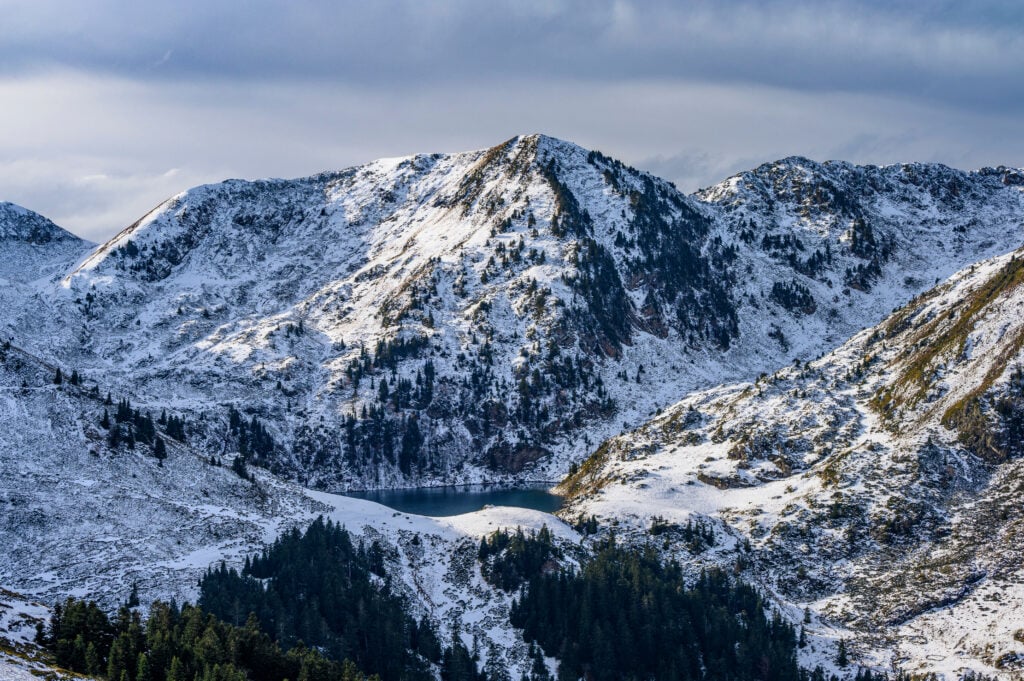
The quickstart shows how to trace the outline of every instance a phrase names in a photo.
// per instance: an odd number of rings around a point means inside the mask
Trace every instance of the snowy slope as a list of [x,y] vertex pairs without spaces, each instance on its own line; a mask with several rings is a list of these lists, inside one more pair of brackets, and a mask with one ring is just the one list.
[[687,198],[668,183],[563,141],[533,134],[476,152],[391,159],[300,180],[232,181],[196,188],[169,200],[75,266],[43,298],[7,315],[19,345],[138,395],[143,404],[161,404],[223,424],[229,405],[267,425],[275,445],[253,461],[303,483],[334,489],[504,479],[556,479],[601,440],[642,421],[690,390],[773,371],[796,357],[815,357],[967,263],[1020,246],[1024,203],[1018,170],[966,172],[925,165],[874,168],[785,158]]
[[1020,511],[1024,416],[1024,254],[1020,251],[975,264],[898,310],[877,327],[862,332],[835,351],[813,362],[798,363],[755,381],[693,393],[642,428],[605,442],[564,486],[574,498],[569,514],[596,514],[636,533],[645,534],[656,516],[680,525],[699,518],[721,533],[715,548],[667,541],[665,548],[695,567],[709,562],[734,566],[800,611],[806,606],[824,619],[808,628],[839,627],[835,636],[849,636],[855,661],[885,667],[894,659],[911,670],[954,673],[966,667],[1006,675],[1020,672],[1024,646],[1020,640],[1022,584],[1020,540],[1024,519]]
[[[726,226],[723,234],[755,246],[745,294],[766,297],[776,306],[768,314],[777,313],[780,305],[801,314],[797,337],[782,323],[778,323],[792,347],[791,357],[809,358],[831,349],[862,328],[875,324],[892,310],[971,263],[1019,248],[1024,236],[1024,171],[999,167],[967,172],[936,164],[913,163],[880,167],[855,165],[839,161],[819,163],[800,157],[790,157],[740,174],[693,195],[717,208],[718,222]],[[783,284],[776,297],[771,295],[775,283]],[[765,255],[776,267],[763,266]],[[827,335],[827,345],[821,346],[821,334]],[[790,265],[791,273],[776,266]]]
[[[0,532],[0,584],[46,601],[71,593],[117,602],[137,580],[145,597],[192,597],[196,576],[222,558],[234,563],[281,531],[325,512],[368,538],[382,536],[394,548],[389,561],[413,603],[447,629],[482,637],[484,658],[525,663],[525,650],[507,625],[508,597],[483,583],[473,557],[480,536],[501,526],[552,527],[569,544],[580,538],[552,515],[495,508],[454,519],[428,519],[309,489],[556,478],[610,437],[569,482],[574,513],[593,514],[641,539],[657,515],[671,526],[658,540],[690,565],[727,564],[767,588],[796,622],[805,606],[815,612],[805,662],[826,661],[843,635],[860,661],[884,664],[891,653],[925,669],[1014,668],[1017,623],[1017,452],[1006,438],[1018,383],[1012,376],[1020,345],[1016,263],[1009,255],[987,260],[922,296],[932,284],[973,262],[1012,251],[1023,243],[1021,171],[999,168],[971,173],[921,164],[879,168],[793,158],[756,168],[692,196],[604,156],[546,136],[526,136],[477,152],[392,159],[300,180],[232,181],[192,189],[168,201],[95,250],[20,209],[7,209],[0,251],[10,285],[2,288],[0,386]],[[161,467],[149,445],[113,446],[101,422],[107,392],[155,418],[164,411],[184,419],[185,440],[164,434],[169,456]],[[242,450],[256,481],[243,480],[227,465]],[[714,531],[713,547],[686,534],[691,519]],[[53,383],[57,368],[83,377],[82,385]],[[253,424],[249,431],[231,424],[231,407]]]
[[40,678],[53,679],[87,679],[81,675],[58,670],[53,661],[52,656],[37,646],[34,641],[37,623],[45,623],[49,617],[49,609],[44,605],[4,589],[0,588],[0,679],[7,681],[35,681]]
[[[99,423],[105,408],[102,395],[88,378],[81,386],[53,383],[55,368],[11,345],[0,348],[0,532],[5,547],[0,554],[0,585],[51,605],[69,595],[97,600],[111,608],[126,599],[135,583],[145,604],[157,598],[195,601],[198,577],[223,561],[240,568],[245,555],[255,552],[287,529],[305,526],[319,515],[329,516],[369,542],[381,538],[387,548],[389,569],[416,614],[431,617],[447,638],[457,626],[469,647],[478,637],[484,659],[525,669],[530,663],[527,650],[507,621],[510,596],[485,584],[475,560],[480,537],[501,528],[548,526],[560,540],[574,545],[580,538],[555,516],[522,509],[491,508],[463,516],[437,519],[407,515],[371,502],[309,491],[255,470],[252,481],[241,478],[227,465],[213,465],[206,456],[167,436],[168,456],[161,466],[148,445],[112,450],[105,446],[106,431]],[[0,637],[17,635],[17,654],[0,652],[0,678],[20,678],[36,667],[31,648],[22,646],[34,632],[18,613],[44,618],[42,607],[6,602],[0,589]]]
[[94,245],[75,236],[38,214],[8,202],[0,202],[0,249],[4,255],[0,262],[0,279],[7,283],[25,284],[45,277],[64,273],[90,250]]
[[46,289],[52,290],[49,280],[62,276],[91,250],[94,245],[75,236],[57,226],[42,216],[12,203],[0,202],[0,311],[0,337],[8,338],[18,331],[25,331],[18,326],[25,321],[36,326],[30,319],[34,317],[45,318],[50,308],[48,301],[52,296]]

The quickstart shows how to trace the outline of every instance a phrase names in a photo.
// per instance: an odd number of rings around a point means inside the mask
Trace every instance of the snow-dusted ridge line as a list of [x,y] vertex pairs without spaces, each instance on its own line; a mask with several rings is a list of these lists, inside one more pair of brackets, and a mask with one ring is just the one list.
[[59,227],[46,218],[23,207],[7,202],[0,202],[0,265],[0,280],[7,288],[16,290],[0,293],[0,300],[16,296],[23,297],[31,294],[41,282],[64,272],[78,260],[85,256],[94,245]]
[[[1022,243],[1024,200],[1010,170],[965,173],[940,166],[863,167],[789,159],[762,166],[688,198],[663,181],[565,141],[528,134],[483,151],[400,157],[294,180],[231,181],[198,187],[168,200],[98,249],[32,302],[16,303],[2,321],[21,346],[132,391],[144,402],[222,418],[228,402],[266,422],[280,447],[269,466],[305,482],[330,488],[410,486],[559,477],[596,443],[646,419],[690,390],[771,372],[796,357],[814,357],[969,262],[1010,250]],[[411,466],[390,455],[377,462],[358,442],[354,451],[337,435],[346,417],[379,406],[379,380],[415,382],[430,361],[436,375],[433,395],[383,408],[392,423],[396,449],[408,419],[415,416],[423,443]],[[416,344],[393,362],[352,373],[364,352],[376,364],[379,348],[398,339]],[[520,381],[528,381],[529,405]]]
[[1018,433],[1024,418],[1024,253],[1021,249],[968,267],[820,359],[793,365],[755,381],[695,392],[642,427],[606,442],[565,486],[572,499],[563,516],[592,515],[616,520],[625,533],[644,534],[655,516],[682,525],[695,518],[714,524],[723,535],[719,547],[695,553],[682,544],[666,544],[666,550],[690,565],[744,565],[743,574],[798,610],[808,607],[850,639],[855,661],[885,668],[894,660],[912,671],[955,674],[969,668],[999,675],[1017,673],[1024,646],[1017,635],[1024,625],[1016,605],[1023,600],[1020,541],[1024,523],[1018,504],[1024,463]]
[[[690,563],[736,566],[775,596],[794,620],[811,607],[817,659],[827,659],[838,636],[854,636],[857,660],[883,663],[893,636],[912,663],[926,665],[940,647],[911,639],[909,627],[924,626],[936,638],[958,630],[940,621],[967,608],[1002,641],[1015,618],[984,615],[993,588],[1016,603],[1014,551],[980,545],[971,524],[982,519],[1013,549],[1017,514],[998,520],[1015,495],[1016,464],[976,466],[940,429],[899,428],[915,411],[884,415],[876,407],[887,385],[881,356],[894,376],[902,370],[897,337],[862,331],[967,264],[1007,253],[1024,242],[1020,171],[993,169],[970,173],[929,165],[867,167],[789,159],[760,167],[692,196],[595,152],[542,136],[524,136],[476,153],[404,157],[298,180],[232,181],[188,190],[157,208],[79,265],[92,246],[78,243],[65,254],[47,250],[13,286],[0,288],[0,336],[28,353],[11,352],[0,365],[0,444],[2,535],[9,550],[0,559],[0,582],[49,599],[70,592],[118,600],[135,578],[153,595],[188,597],[199,571],[223,558],[233,563],[284,529],[325,513],[368,536],[382,534],[397,547],[394,566],[419,606],[448,624],[479,608],[499,619],[508,599],[486,587],[472,567],[458,584],[444,568],[458,560],[470,567],[477,537],[504,524],[556,525],[566,541],[578,540],[560,520],[533,512],[491,508],[459,519],[430,520],[307,489],[406,486],[559,477],[598,443],[621,433],[603,493],[580,497],[576,511],[597,513],[642,536],[654,514],[684,525],[689,518],[714,521],[717,548],[685,557],[678,542],[667,547]],[[173,443],[162,469],[146,448],[111,448],[99,423],[103,406],[87,394],[51,382],[57,365],[145,410],[183,415],[189,425],[188,445]],[[253,486],[209,458],[232,459],[240,441],[228,428],[229,405],[264,423],[276,442]],[[948,359],[933,365],[935,405],[978,377],[971,358],[1009,333],[989,323],[968,339],[967,365]],[[351,415],[358,433],[390,418],[393,447],[350,448],[347,430]],[[942,645],[987,670],[999,662],[971,639]],[[410,420],[419,424],[422,456],[404,470],[401,451]],[[940,289],[913,302],[939,321],[955,302]],[[957,274],[952,287],[982,282],[1006,257]],[[979,568],[988,576],[950,607],[938,606]],[[479,632],[498,649],[516,638],[507,626]],[[1021,318],[1005,306],[984,308],[998,320]],[[422,554],[411,541],[416,532],[431,536]],[[950,549],[938,545],[946,528],[956,537]],[[857,633],[880,622],[880,638]],[[933,549],[952,561],[946,575]]]

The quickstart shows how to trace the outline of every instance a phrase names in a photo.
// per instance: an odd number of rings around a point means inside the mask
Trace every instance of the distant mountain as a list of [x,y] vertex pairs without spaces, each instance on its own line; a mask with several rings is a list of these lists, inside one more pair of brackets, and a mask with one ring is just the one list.
[[[925,670],[955,672],[963,665],[1002,674],[1021,671],[1024,652],[1016,610],[1024,597],[1020,539],[1024,521],[1020,510],[1024,457],[1024,250],[974,264],[897,310],[878,326],[860,333],[839,349],[813,362],[797,363],[756,381],[693,393],[646,425],[605,442],[565,485],[574,500],[570,514],[614,518],[623,532],[647,534],[653,523],[666,538],[665,549],[693,567],[713,563],[733,566],[798,608],[808,607],[849,629],[832,633],[824,623],[808,629],[853,639],[864,663],[889,663],[875,656],[887,649]],[[684,535],[669,528],[707,522],[721,533],[715,548],[680,541]]]
[[9,202],[0,202],[0,251],[3,256],[0,260],[0,280],[22,284],[57,273],[62,274],[94,246],[59,227],[43,216]]
[[[556,479],[601,440],[638,423],[690,390],[773,371],[796,357],[815,357],[969,262],[1011,250],[1023,241],[1021,172],[1003,169],[967,173],[933,165],[866,167],[788,159],[747,172],[693,196],[601,154],[549,137],[532,134],[477,152],[392,159],[300,180],[234,181],[199,187],[172,198],[96,250],[37,300],[8,314],[8,327],[20,346],[138,395],[141,405],[172,405],[227,449],[243,449],[251,462],[314,486],[355,487],[450,483],[488,479]],[[256,450],[230,432],[230,409],[259,422],[267,435]]]

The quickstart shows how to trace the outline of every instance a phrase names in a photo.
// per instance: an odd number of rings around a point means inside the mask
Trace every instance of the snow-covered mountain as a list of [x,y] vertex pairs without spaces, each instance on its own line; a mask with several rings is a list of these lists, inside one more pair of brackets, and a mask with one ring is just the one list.
[[483,583],[473,557],[480,536],[503,526],[552,527],[562,542],[577,543],[580,536],[552,515],[495,508],[454,519],[426,519],[309,489],[559,478],[570,469],[568,516],[596,514],[630,538],[656,541],[691,567],[726,564],[762,586],[795,622],[810,611],[808,662],[829,659],[840,636],[850,638],[855,659],[886,664],[885,651],[922,668],[1013,670],[1022,658],[1019,575],[1021,395],[1020,245],[1024,242],[1024,172],[1003,168],[964,172],[937,165],[866,167],[789,157],[688,196],[661,180],[566,142],[532,134],[477,152],[392,159],[299,180],[232,181],[192,189],[165,202],[107,243],[95,248],[26,210],[0,203],[0,538],[0,584],[47,601],[70,593],[117,601],[136,580],[148,597],[192,597],[197,574],[223,558],[233,563],[282,531],[324,512],[368,539],[383,537],[393,548],[388,564],[419,613],[482,638],[485,657],[527,664],[526,650],[506,620],[510,598]]
[[63,273],[79,259],[87,254],[94,244],[87,242],[59,227],[43,216],[9,202],[0,202],[0,248],[3,256],[0,260],[0,279],[7,285],[33,282],[50,275]]
[[[371,502],[307,490],[256,469],[241,478],[226,461],[212,460],[200,449],[174,439],[161,424],[156,430],[166,443],[167,456],[161,461],[148,444],[113,449],[105,445],[110,431],[101,424],[106,409],[113,424],[115,408],[92,380],[54,382],[57,368],[5,342],[0,348],[0,533],[0,678],[28,678],[42,664],[30,645],[36,620],[48,615],[34,600],[52,605],[69,596],[99,600],[107,609],[125,601],[135,584],[145,604],[157,599],[195,602],[199,577],[222,561],[235,566],[292,527],[304,528],[319,515],[334,519],[367,543],[382,539],[393,587],[405,596],[414,615],[429,617],[449,639],[455,628],[479,643],[483,662],[524,670],[532,663],[528,649],[507,619],[512,596],[487,585],[476,566],[479,537],[501,528],[549,528],[560,541],[575,545],[580,536],[552,515],[525,509],[491,508],[457,517],[436,519],[404,514]],[[116,394],[116,403],[133,396]],[[29,595],[20,599],[6,589]]]
[[[564,486],[574,500],[570,513],[611,518],[625,531],[643,535],[653,529],[666,538],[664,548],[694,567],[713,562],[733,566],[793,606],[820,615],[807,629],[851,638],[855,660],[886,667],[892,659],[915,670],[955,672],[968,667],[1011,677],[1024,667],[1021,535],[1024,525],[1020,504],[1024,464],[1024,253],[1020,250],[970,266],[820,359],[792,365],[759,380],[693,393],[643,427],[605,442]],[[715,547],[685,541],[681,528],[692,522],[708,523],[720,534]]]
[[9,337],[12,333],[19,310],[25,310],[24,321],[31,323],[32,311],[39,311],[47,307],[43,301],[51,297],[50,293],[43,294],[41,290],[46,289],[48,280],[63,275],[93,248],[94,244],[84,241],[57,226],[42,216],[12,203],[0,202],[0,310],[0,336]]
[[25,208],[9,202],[0,202],[0,238],[6,242],[15,240],[38,244],[43,244],[59,241],[77,239],[71,233],[59,227],[44,217]]
[[138,397],[140,407],[183,412],[191,429],[233,450],[241,444],[228,431],[230,408],[258,421],[268,436],[248,459],[307,484],[336,488],[425,484],[488,479],[555,479],[600,441],[644,420],[691,390],[773,371],[796,357],[815,357],[967,263],[1016,248],[1024,235],[1020,171],[1001,169],[969,173],[932,165],[864,167],[786,158],[688,197],[668,183],[566,142],[532,134],[477,152],[392,159],[300,180],[234,181],[195,188],[169,200],[97,250],[4,320],[17,345]]

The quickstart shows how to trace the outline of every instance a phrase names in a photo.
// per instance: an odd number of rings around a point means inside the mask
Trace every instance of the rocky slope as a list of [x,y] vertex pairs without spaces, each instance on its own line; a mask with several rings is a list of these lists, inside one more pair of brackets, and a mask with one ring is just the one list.
[[[494,508],[452,520],[419,518],[296,485],[336,488],[560,477],[571,465],[569,517],[594,513],[631,539],[656,541],[689,565],[726,564],[763,586],[795,621],[810,612],[808,663],[832,659],[839,637],[850,637],[856,660],[884,665],[895,659],[942,671],[968,665],[1009,674],[1018,663],[1016,604],[1024,599],[1017,562],[1020,418],[1020,260],[1008,253],[1023,242],[1021,171],[999,168],[969,173],[931,165],[863,167],[793,158],[759,167],[692,196],[595,152],[543,136],[527,136],[478,152],[393,159],[301,180],[233,181],[193,189],[168,201],[97,249],[22,209],[4,207],[0,376],[0,503],[0,584],[45,600],[73,593],[117,601],[138,581],[145,597],[191,597],[197,574],[222,558],[234,562],[287,527],[326,513],[370,539],[381,536],[394,548],[388,560],[416,609],[484,644],[484,659],[525,664],[526,652],[506,623],[509,597],[485,585],[473,560],[478,537],[501,526],[554,527],[562,542],[577,543],[581,537],[551,515]],[[988,259],[928,291],[939,280],[984,257]]]
[[139,396],[143,407],[167,406],[186,413],[193,429],[223,430],[232,409],[261,423],[269,437],[248,459],[306,484],[335,488],[426,484],[485,479],[555,479],[603,439],[640,422],[687,391],[774,370],[796,357],[814,357],[969,262],[1009,250],[1022,242],[1020,171],[1001,169],[967,173],[939,166],[860,167],[792,158],[761,167],[688,197],[667,183],[569,143],[533,134],[478,152],[393,159],[300,180],[234,181],[192,189],[165,203],[101,247],[5,320],[18,345]]
[[0,202],[0,310],[0,337],[9,338],[18,330],[24,332],[26,328],[18,328],[20,317],[33,326],[32,316],[38,316],[45,319],[52,295],[49,291],[43,292],[52,278],[62,276],[95,246],[75,236],[57,226],[42,216],[12,203]]
[[0,264],[0,280],[7,286],[31,283],[55,274],[62,274],[88,253],[94,245],[64,230],[42,216],[19,206],[6,202],[0,202],[0,250],[3,254]]
[[[970,667],[1009,678],[1021,673],[1024,583],[1020,557],[1024,408],[1024,252],[1018,251],[973,265],[892,313],[882,324],[862,332],[835,351],[815,361],[795,364],[756,381],[694,393],[639,429],[605,442],[565,485],[574,500],[569,514],[603,516],[633,534],[658,533],[666,549],[694,567],[711,562],[733,566],[793,605],[823,616],[808,627],[843,626],[857,660],[884,666],[894,660],[921,671],[955,672]],[[686,539],[685,527],[694,522],[716,532],[714,545]]]
[[[480,537],[501,528],[551,529],[560,542],[576,545],[580,536],[554,516],[524,509],[492,508],[453,518],[428,518],[400,513],[371,502],[306,490],[255,469],[241,477],[228,459],[208,458],[205,443],[178,442],[164,424],[154,426],[166,447],[166,458],[158,458],[151,443],[107,447],[111,429],[117,428],[114,405],[105,404],[106,391],[90,379],[55,384],[56,368],[10,344],[0,345],[0,536],[4,542],[0,565],[0,678],[28,678],[47,663],[30,644],[36,620],[47,617],[47,610],[33,600],[52,605],[70,595],[97,600],[112,610],[137,586],[144,605],[156,600],[196,601],[198,577],[223,561],[235,567],[290,527],[304,527],[320,514],[336,520],[365,542],[382,541],[393,586],[407,598],[413,615],[429,617],[448,640],[457,629],[467,646],[479,647],[482,664],[524,671],[532,663],[528,649],[507,620],[512,596],[485,583],[476,562]],[[114,404],[134,396],[114,394]],[[104,410],[109,414],[109,427],[102,426]],[[19,598],[5,589],[28,595]]]
[[66,679],[77,679],[88,681],[86,677],[59,669],[56,665],[52,656],[35,644],[36,624],[46,624],[50,610],[44,605],[7,590],[0,588],[0,677],[6,681],[36,681],[41,678],[56,681]]

